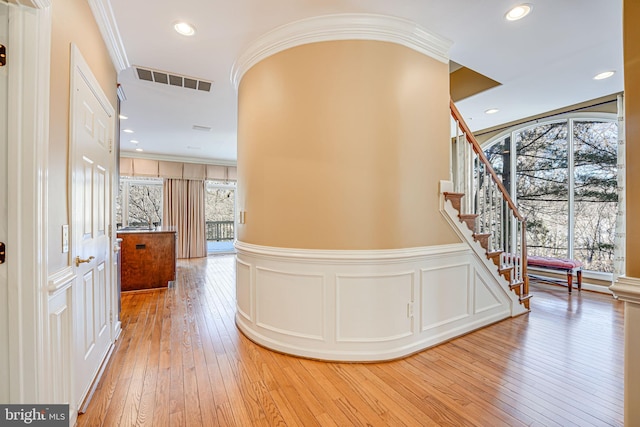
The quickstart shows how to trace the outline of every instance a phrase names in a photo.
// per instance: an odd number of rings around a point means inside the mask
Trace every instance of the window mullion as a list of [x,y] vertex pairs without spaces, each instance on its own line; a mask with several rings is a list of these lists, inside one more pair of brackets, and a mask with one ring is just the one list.
[[574,199],[575,188],[574,165],[574,132],[573,130],[574,120],[569,118],[567,122],[568,138],[567,156],[568,178],[568,236],[567,234],[568,242],[568,253],[567,255],[570,259],[574,257],[575,218]]

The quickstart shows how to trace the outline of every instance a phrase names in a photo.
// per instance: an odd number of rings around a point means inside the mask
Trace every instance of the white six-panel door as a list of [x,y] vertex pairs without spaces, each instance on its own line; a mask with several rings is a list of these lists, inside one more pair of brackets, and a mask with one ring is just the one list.
[[76,64],[72,71],[71,169],[72,217],[71,231],[73,240],[71,260],[76,271],[76,280],[73,286],[74,348],[75,353],[74,374],[74,393],[78,406],[84,400],[112,344],[111,324],[112,318],[111,303],[114,290],[111,278],[111,240],[108,230],[110,215],[111,149],[114,125],[114,110],[101,96],[88,68],[82,59],[78,50],[74,47],[72,62]]

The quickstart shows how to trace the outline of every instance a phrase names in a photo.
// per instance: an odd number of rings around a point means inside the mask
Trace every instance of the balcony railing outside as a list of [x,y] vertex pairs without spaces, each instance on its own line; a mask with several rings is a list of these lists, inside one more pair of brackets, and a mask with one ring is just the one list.
[[206,221],[206,241],[226,241],[234,239],[234,221]]

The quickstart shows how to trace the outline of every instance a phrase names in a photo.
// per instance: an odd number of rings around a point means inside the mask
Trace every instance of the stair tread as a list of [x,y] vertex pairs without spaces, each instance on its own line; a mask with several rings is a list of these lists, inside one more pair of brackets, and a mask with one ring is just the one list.
[[528,294],[526,295],[522,295],[519,297],[519,301],[522,302],[526,301],[532,298],[533,295],[532,294]]
[[477,233],[473,232],[476,225],[476,220],[480,214],[468,213],[460,213],[461,209],[461,198],[465,196],[465,193],[447,192],[443,192],[445,200],[449,201],[455,209],[459,212],[458,217],[461,222],[465,223],[472,232],[473,239],[477,241],[485,250],[486,255],[498,268],[498,273],[504,277],[509,284],[509,288],[517,294],[520,303],[529,309],[529,301],[532,296],[531,294],[521,295],[525,288],[525,282],[521,280],[511,282],[512,271],[514,270],[514,265],[501,265],[503,250],[491,250],[487,247],[490,245],[489,238],[493,235],[490,233]]
[[525,283],[522,281],[517,281],[519,282],[514,282],[509,285],[512,290],[517,288],[523,285]]

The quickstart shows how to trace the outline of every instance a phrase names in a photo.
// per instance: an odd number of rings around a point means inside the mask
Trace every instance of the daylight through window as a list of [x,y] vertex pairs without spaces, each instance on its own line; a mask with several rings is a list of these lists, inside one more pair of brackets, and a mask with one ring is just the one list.
[[528,252],[532,255],[575,258],[583,262],[585,269],[594,271],[613,272],[615,224],[617,205],[617,122],[613,119],[570,118],[542,123],[514,130],[488,143],[484,149],[487,157],[511,194],[527,221],[527,234]]

